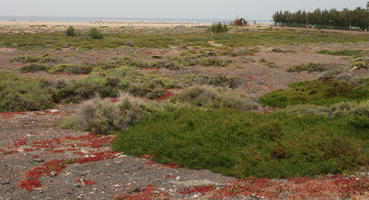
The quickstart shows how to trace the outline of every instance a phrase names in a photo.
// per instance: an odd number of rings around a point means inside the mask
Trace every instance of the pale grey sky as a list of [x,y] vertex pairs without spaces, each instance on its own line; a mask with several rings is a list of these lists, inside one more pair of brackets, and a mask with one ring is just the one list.
[[312,10],[316,8],[338,8],[336,9],[348,8],[365,7],[367,0],[0,0],[0,16],[59,16],[82,17],[128,17],[151,18],[224,18],[245,17],[250,20],[255,19],[263,20],[266,19],[271,19],[271,15],[278,10],[289,10],[293,11],[299,9]]

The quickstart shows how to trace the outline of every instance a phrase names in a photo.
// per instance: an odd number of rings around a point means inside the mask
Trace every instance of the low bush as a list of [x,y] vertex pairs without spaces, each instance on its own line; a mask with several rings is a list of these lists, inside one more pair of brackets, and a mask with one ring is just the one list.
[[224,33],[229,31],[227,30],[229,30],[227,25],[225,24],[219,23],[215,23],[217,24],[212,24],[209,28],[208,30],[212,33]]
[[280,48],[274,48],[273,47],[272,52],[279,53],[294,53],[297,51],[291,50],[284,50]]
[[58,57],[51,55],[47,53],[44,54],[40,56],[31,55],[29,56],[21,56],[14,58],[9,61],[13,62],[32,63],[56,63],[60,61],[60,59]]
[[127,95],[123,94],[119,98],[118,102],[114,103],[109,99],[101,99],[99,96],[82,104],[77,114],[63,122],[62,127],[67,128],[71,128],[83,130],[92,132],[98,134],[107,134],[111,133],[115,131],[121,131],[125,130],[129,127],[137,123],[147,116],[151,111],[150,107],[143,103],[139,102],[135,99]]
[[245,85],[245,80],[239,77],[227,76],[223,74],[219,74],[215,75],[208,76],[204,75],[191,75],[186,78],[186,83],[190,85],[208,85],[224,87],[228,87],[233,89],[238,88],[244,87]]
[[[170,112],[161,112],[155,113],[138,124],[119,134],[119,138],[113,145],[113,150],[137,156],[151,154],[154,160],[161,163],[174,163],[196,169],[209,169],[214,172],[241,178],[252,176],[259,177],[269,177],[280,178],[313,176],[318,174],[351,172],[369,164],[368,131],[368,126],[354,126],[350,123],[353,117],[343,117],[334,119],[328,119],[315,115],[298,116],[278,112],[268,115],[231,109],[206,110],[193,108],[186,108]],[[363,117],[364,121],[369,119]]]
[[313,72],[321,72],[326,70],[326,68],[323,64],[317,63],[311,63],[307,64],[295,65],[290,67],[285,71],[290,72],[299,72],[306,71],[310,73]]
[[0,71],[0,112],[32,111],[47,109],[53,107],[54,105],[52,89],[50,88],[49,83],[43,80],[37,79],[27,78],[15,75],[8,72],[4,72]]
[[20,70],[22,73],[35,72],[42,71],[46,71],[51,67],[49,66],[44,64],[40,64],[34,63],[36,64],[30,64],[21,68]]
[[182,92],[172,97],[170,100],[171,103],[180,104],[189,104],[195,106],[203,107],[208,108],[221,108],[225,107],[230,108],[235,108],[243,110],[258,110],[259,108],[258,104],[254,100],[247,96],[224,89],[217,89],[210,87],[202,86],[200,87],[195,87],[186,89]]
[[359,69],[363,68],[365,69],[369,69],[369,57],[365,57],[363,58],[359,58],[355,59],[353,63],[352,64],[353,69],[354,67]]
[[284,108],[290,105],[306,104],[321,105],[329,105],[345,101],[352,101],[357,102],[364,101],[369,99],[369,85],[360,85],[349,82],[336,80],[329,78],[323,78],[321,79],[312,81],[298,82],[290,85],[291,89],[275,91],[267,94],[259,98],[259,100],[262,105],[276,107]]
[[339,56],[348,56],[359,57],[363,56],[362,50],[322,50],[317,52],[320,54],[325,54]]
[[331,105],[326,107],[322,106],[310,105],[300,105],[287,107],[285,110],[288,113],[303,115],[313,114],[325,116],[327,118],[335,118],[345,116],[365,117],[369,118],[369,101],[365,101],[360,103],[347,102],[343,102]]
[[51,67],[48,71],[51,73],[58,73],[65,72],[73,74],[89,74],[92,70],[91,66],[84,64],[61,64]]
[[99,29],[95,28],[91,28],[89,31],[89,34],[90,38],[95,39],[103,39],[104,37],[104,36]]
[[72,26],[69,26],[66,32],[66,36],[73,37],[77,36],[77,32],[75,30]]
[[109,69],[95,68],[93,72],[91,72],[87,78],[80,80],[70,82],[62,88],[58,90],[57,99],[66,101],[67,102],[78,102],[92,97],[97,94],[102,97],[116,97],[119,93],[119,91],[123,91],[135,96],[146,97],[152,99],[158,98],[164,95],[167,89],[179,87],[179,85],[169,78],[165,78],[150,74],[146,75],[127,67],[121,67],[119,68],[113,68]]

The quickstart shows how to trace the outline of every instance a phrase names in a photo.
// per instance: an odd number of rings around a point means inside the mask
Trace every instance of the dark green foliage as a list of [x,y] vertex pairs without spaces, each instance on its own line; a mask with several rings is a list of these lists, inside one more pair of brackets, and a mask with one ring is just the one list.
[[39,110],[50,108],[54,106],[54,102],[52,96],[52,91],[50,88],[49,83],[43,80],[22,77],[6,72],[0,72],[0,112],[32,111]]
[[306,71],[310,73],[313,72],[321,72],[326,70],[326,68],[323,64],[319,63],[308,63],[310,64],[305,64],[295,65],[290,67],[285,71],[290,72],[299,72]]
[[194,106],[209,108],[222,108],[226,107],[231,108],[237,108],[241,110],[258,110],[259,106],[254,100],[247,96],[239,93],[235,93],[228,90],[211,88],[212,87],[206,87],[203,86],[199,87],[195,87],[186,89],[182,92],[172,97],[170,100],[171,103],[180,104],[190,104]]
[[77,32],[75,30],[72,26],[69,26],[66,32],[66,36],[73,37],[77,36]]
[[362,50],[339,50],[335,51],[329,50],[322,50],[317,52],[320,54],[325,54],[339,56],[345,56],[362,57],[363,55]]
[[[114,150],[122,151],[127,154],[137,155],[150,154],[154,156],[154,160],[163,163],[175,163],[195,169],[209,169],[215,172],[242,178],[251,176],[262,177],[273,177],[277,178],[310,176],[327,173],[341,173],[345,171],[352,171],[369,164],[368,129],[361,122],[354,127],[349,121],[358,121],[351,117],[342,117],[334,120],[330,120],[314,115],[300,116],[284,114],[279,112],[268,115],[229,109],[207,110],[188,108],[170,112],[154,114],[135,126],[120,134],[118,139],[113,146]],[[368,117],[361,120],[368,121]]]
[[317,9],[312,12],[308,12],[300,10],[296,12],[283,11],[277,11],[273,16],[274,21],[282,25],[293,26],[299,26],[303,27],[307,25],[314,25],[318,28],[330,28],[349,29],[353,27],[358,27],[363,30],[368,28],[369,24],[369,10],[363,8],[357,7],[356,9],[350,10],[346,8],[341,11],[334,9],[328,10],[323,10]]
[[104,37],[104,36],[99,29],[95,28],[91,28],[89,32],[89,34],[90,38],[95,39],[103,39]]
[[44,71],[48,70],[50,67],[48,65],[35,63],[36,64],[30,64],[21,68],[20,71],[23,73],[33,72]]
[[228,28],[226,24],[223,24],[219,22],[220,23],[213,24],[209,27],[209,31],[213,33],[223,33],[228,32],[229,29]]
[[259,98],[261,104],[267,106],[277,107],[284,108],[290,105],[306,104],[323,105],[329,105],[344,101],[353,101],[358,102],[363,101],[369,99],[369,86],[356,85],[352,83],[348,82],[335,80],[328,78],[318,80],[302,82],[295,83],[289,86],[293,89],[275,91],[267,94]]

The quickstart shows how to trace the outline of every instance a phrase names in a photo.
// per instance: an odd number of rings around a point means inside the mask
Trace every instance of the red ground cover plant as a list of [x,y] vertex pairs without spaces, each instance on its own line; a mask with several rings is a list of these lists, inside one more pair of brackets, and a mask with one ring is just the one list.
[[[23,180],[19,182],[18,187],[28,190],[33,190],[34,188],[38,188],[43,187],[38,177],[45,176],[50,176],[52,172],[58,174],[62,172],[66,168],[68,164],[71,164],[75,163],[84,164],[92,162],[96,162],[107,159],[111,159],[115,158],[117,152],[109,151],[105,151],[101,152],[89,152],[91,153],[74,152],[74,154],[81,156],[88,156],[86,157],[69,159],[67,160],[59,160],[55,159],[44,163],[42,166],[36,167],[26,172]],[[116,136],[100,136],[91,133],[81,136],[70,136],[59,138],[50,139],[48,140],[36,141],[32,143],[32,148],[23,149],[26,152],[36,151],[46,149],[46,152],[57,153],[65,153],[68,146],[84,147],[88,147],[94,149],[102,147],[106,145],[110,145],[116,138]],[[9,149],[17,148],[27,144],[27,139],[17,139],[13,141],[13,146]],[[75,151],[79,150],[79,148],[68,148],[67,151]],[[17,151],[4,152],[7,153],[17,153]],[[91,182],[86,182],[86,185],[93,183]]]
[[254,80],[255,78],[255,77],[244,75],[240,76],[245,79]]
[[115,200],[146,200],[163,199],[171,199],[169,194],[163,191],[156,188],[155,186],[151,185],[147,185],[146,187],[137,194],[136,194],[121,196],[116,197]]
[[216,188],[216,187],[212,185],[207,185],[209,186],[197,186],[192,189],[190,189],[180,192],[180,194],[192,194],[198,192],[204,194],[215,190]]
[[26,112],[7,112],[3,113],[0,113],[0,117],[3,119],[6,119],[14,117],[16,115],[24,115],[28,113]]
[[91,181],[82,179],[77,179],[77,182],[83,184],[83,185],[87,185],[92,186],[90,185],[94,185],[97,183],[95,181]]
[[167,90],[166,93],[161,97],[155,99],[158,101],[163,101],[168,99],[174,95],[174,93],[172,92]]

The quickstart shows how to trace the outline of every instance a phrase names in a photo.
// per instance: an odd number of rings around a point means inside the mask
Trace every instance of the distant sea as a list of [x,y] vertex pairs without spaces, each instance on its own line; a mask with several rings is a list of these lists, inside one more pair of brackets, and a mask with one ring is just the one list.
[[[194,19],[188,18],[189,19],[177,18],[137,18],[115,17],[58,17],[38,16],[0,16],[0,21],[8,21],[31,22],[82,22],[105,21],[140,21],[163,22],[188,22],[205,24],[209,24],[219,22],[228,22],[233,20],[231,19],[203,19],[197,18],[199,19],[193,18]],[[259,23],[262,22],[269,22],[272,20],[248,20],[251,22],[255,21]]]

